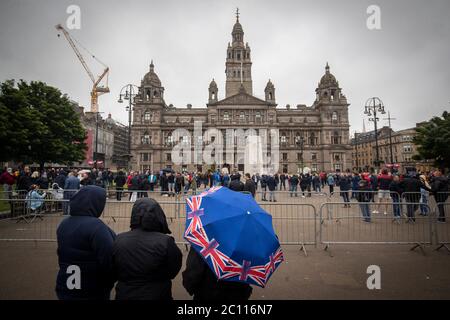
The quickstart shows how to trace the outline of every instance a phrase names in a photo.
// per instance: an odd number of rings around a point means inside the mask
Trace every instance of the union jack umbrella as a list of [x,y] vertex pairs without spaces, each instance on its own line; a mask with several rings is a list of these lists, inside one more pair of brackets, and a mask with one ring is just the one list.
[[214,187],[198,195],[186,199],[186,226],[184,237],[206,262],[219,280],[244,282],[262,287],[266,285],[271,276],[283,260],[283,253],[272,225],[272,217],[258,205],[251,195],[235,192],[225,187]]

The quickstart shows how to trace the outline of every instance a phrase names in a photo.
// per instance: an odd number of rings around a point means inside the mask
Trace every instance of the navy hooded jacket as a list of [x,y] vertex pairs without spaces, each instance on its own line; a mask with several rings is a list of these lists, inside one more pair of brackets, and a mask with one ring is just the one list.
[[[70,216],[64,219],[58,227],[57,232],[58,247],[57,251],[60,270],[57,276],[56,287],[57,296],[61,299],[109,299],[111,290],[115,281],[112,270],[112,250],[115,237],[115,233],[99,219],[104,209],[106,202],[106,193],[104,189],[94,186],[86,186],[79,190],[70,200]],[[80,268],[81,289],[68,289],[67,280],[72,274],[67,272],[68,266],[75,265]]]
[[113,257],[113,263],[118,282],[116,286],[116,299],[121,300],[172,300],[172,285],[171,280],[175,278],[182,266],[182,253],[175,243],[174,238],[168,235],[172,232],[169,230],[165,214],[158,202],[150,198],[142,198],[136,201],[132,209],[130,225],[131,231],[119,234],[114,244]]

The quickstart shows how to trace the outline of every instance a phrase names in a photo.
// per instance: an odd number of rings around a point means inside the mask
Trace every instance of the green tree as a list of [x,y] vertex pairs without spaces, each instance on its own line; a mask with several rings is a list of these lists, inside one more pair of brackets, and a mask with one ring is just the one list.
[[74,109],[71,101],[57,89],[37,80],[27,83],[22,80],[16,84],[14,80],[7,80],[0,85],[0,142],[2,149],[0,160],[4,161],[13,160],[27,163],[32,162],[39,163],[42,169],[45,162],[62,163],[66,164],[83,160],[86,147],[85,141],[86,133],[80,122],[79,116]]
[[418,156],[414,157],[417,160],[433,159],[436,166],[443,169],[446,168],[450,168],[450,113],[445,110],[441,117],[435,116],[431,120],[416,128],[417,134],[414,139],[414,142],[417,146]]

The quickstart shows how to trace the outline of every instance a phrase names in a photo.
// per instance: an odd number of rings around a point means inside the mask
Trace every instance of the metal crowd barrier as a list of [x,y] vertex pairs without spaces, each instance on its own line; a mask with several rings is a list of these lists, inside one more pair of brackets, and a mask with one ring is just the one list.
[[[310,204],[315,205],[319,200],[329,201],[329,195],[325,192],[307,191],[306,189],[303,193],[299,188],[297,191],[273,191],[273,197],[276,202],[289,203],[297,203]],[[258,188],[255,195],[255,200],[259,203],[270,203],[271,198],[269,190],[265,191]]]
[[[325,244],[325,249],[334,244],[409,244],[414,245],[413,249],[431,244],[438,244],[438,249],[445,247],[449,252],[450,234],[450,225],[448,220],[444,223],[437,223],[440,210],[448,217],[450,209],[450,203],[440,203],[431,210],[429,205],[425,205],[428,215],[424,216],[420,215],[420,203],[389,203],[386,216],[381,209],[379,213],[371,213],[379,207],[378,203],[365,203],[351,202],[349,207],[342,202],[324,202],[317,211],[314,205],[306,203],[264,202],[260,206],[272,215],[274,228],[282,245],[299,245],[306,255],[306,245]],[[0,241],[56,241],[56,231],[57,227],[64,217],[63,212],[68,200],[42,199],[42,206],[37,210],[31,210],[29,199],[0,199]],[[181,197],[157,199],[165,213],[173,236],[178,244],[187,244],[183,237],[184,233],[186,216],[186,208],[185,197]],[[128,231],[133,203],[125,199],[121,201],[109,199],[101,218],[109,227],[117,233]],[[365,205],[370,212],[371,222],[364,222],[361,212],[361,205]],[[408,213],[414,212],[415,222],[407,222]],[[394,219],[394,210],[398,210],[399,219]]]
[[56,231],[57,227],[63,218],[63,212],[64,206],[69,202],[66,200],[55,200],[45,199],[39,200],[40,206],[34,209],[35,200],[19,199],[11,199],[7,200],[0,200],[0,241],[56,241]]
[[[380,190],[375,191],[373,190],[352,190],[342,191],[338,188],[336,188],[333,193],[329,197],[329,201],[332,202],[337,202],[337,199],[343,199],[342,193],[347,193],[349,197],[349,200],[355,200],[355,197],[352,197],[354,194],[357,198],[359,194],[363,193],[368,194],[372,201],[378,201],[380,197]],[[382,191],[381,193],[390,194],[387,198],[391,200],[392,198],[396,196],[400,199],[400,194],[396,192],[387,190],[386,191]]]
[[[424,216],[418,215],[416,211],[420,203],[410,203],[402,205],[397,202],[398,207],[394,209],[394,204],[390,205],[390,209],[387,214],[381,213],[372,213],[377,209],[379,204],[370,202],[352,203],[350,207],[346,207],[341,203],[323,203],[320,208],[320,238],[319,242],[324,245],[326,250],[332,244],[410,244],[415,246],[411,250],[422,246],[426,244],[432,245],[432,215]],[[409,217],[404,214],[408,212],[412,213],[415,208],[415,214]],[[393,214],[396,209],[400,210],[397,217]],[[363,216],[363,210],[367,216]],[[370,215],[370,222],[367,221]]]
[[[439,250],[443,248],[450,252],[449,243],[450,245],[450,220],[449,222],[450,214],[450,203],[437,203],[434,211],[436,216],[435,231],[434,229],[435,238],[435,242],[438,246],[435,250]],[[442,220],[439,223],[439,217]]]
[[274,229],[282,245],[299,245],[301,249],[307,256],[306,245],[312,245],[317,246],[317,215],[315,207],[310,204],[300,203],[270,203],[264,203],[260,206],[271,215]]

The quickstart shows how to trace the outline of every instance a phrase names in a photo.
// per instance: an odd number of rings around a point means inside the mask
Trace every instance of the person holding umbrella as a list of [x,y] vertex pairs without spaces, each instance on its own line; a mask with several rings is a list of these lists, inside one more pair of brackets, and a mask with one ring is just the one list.
[[186,226],[184,238],[192,245],[186,263],[186,269],[182,274],[184,288],[198,301],[213,301],[248,300],[252,292],[250,285],[265,286],[272,275],[284,259],[278,239],[273,228],[271,215],[264,211],[253,198],[252,195],[233,191],[228,188],[218,186],[210,189],[198,195],[186,199]]

